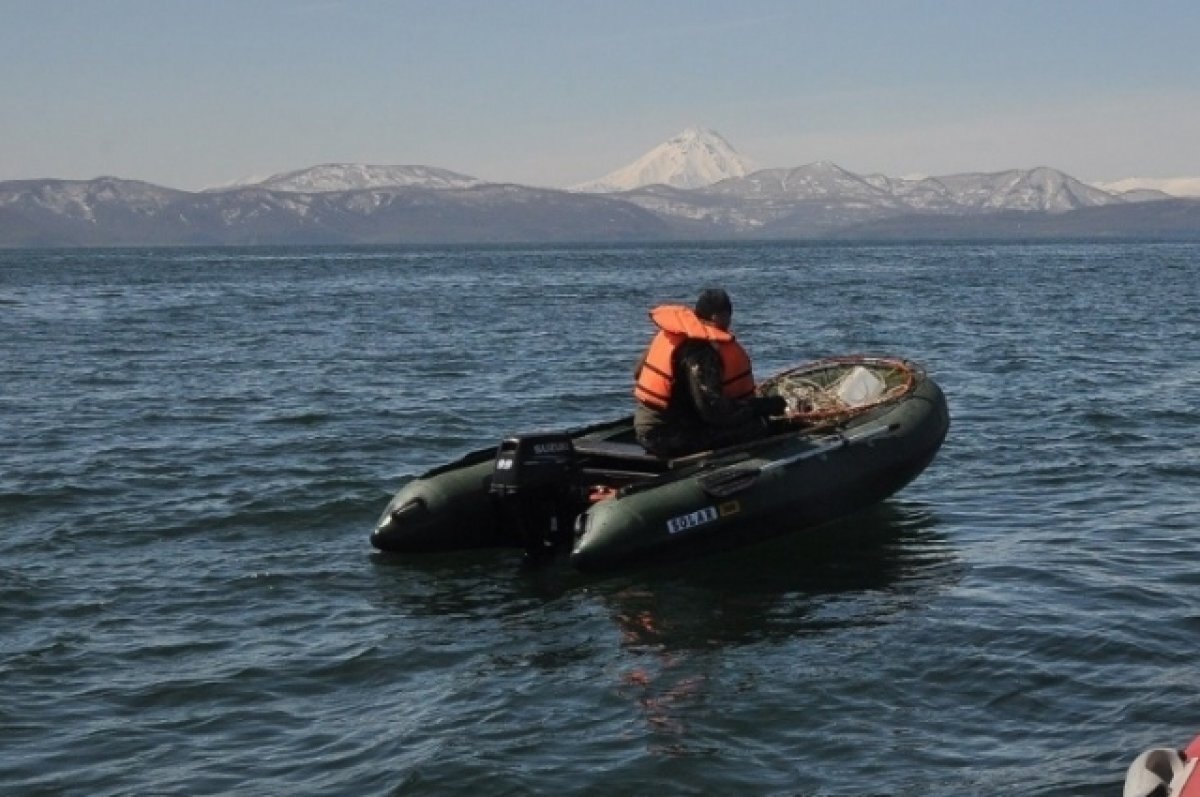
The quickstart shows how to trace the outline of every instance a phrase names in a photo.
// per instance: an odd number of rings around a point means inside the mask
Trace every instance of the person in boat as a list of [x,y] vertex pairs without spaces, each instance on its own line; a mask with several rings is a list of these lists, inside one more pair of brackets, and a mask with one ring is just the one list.
[[754,440],[769,433],[768,417],[783,415],[787,405],[782,397],[756,397],[750,357],[729,330],[732,319],[732,303],[727,292],[717,287],[703,290],[692,309],[682,305],[662,305],[651,310],[650,317],[659,329],[635,370],[635,431],[638,442],[652,455],[669,458]]

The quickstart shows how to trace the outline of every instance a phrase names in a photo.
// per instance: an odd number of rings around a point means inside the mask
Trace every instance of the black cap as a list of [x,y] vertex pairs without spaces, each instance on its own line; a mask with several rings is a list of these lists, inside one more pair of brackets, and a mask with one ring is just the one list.
[[718,313],[732,314],[732,305],[729,295],[725,290],[718,288],[708,288],[702,291],[695,304],[694,311],[699,318],[706,320],[711,320]]

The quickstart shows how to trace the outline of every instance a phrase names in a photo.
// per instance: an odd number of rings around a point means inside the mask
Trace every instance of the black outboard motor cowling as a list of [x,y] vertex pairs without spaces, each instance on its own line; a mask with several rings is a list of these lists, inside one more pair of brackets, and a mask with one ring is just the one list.
[[577,482],[578,468],[571,437],[560,433],[537,433],[506,438],[498,445],[490,490],[497,502],[499,519],[504,531],[523,544],[528,558],[540,560],[552,555],[557,548],[570,544],[574,518],[583,506]]

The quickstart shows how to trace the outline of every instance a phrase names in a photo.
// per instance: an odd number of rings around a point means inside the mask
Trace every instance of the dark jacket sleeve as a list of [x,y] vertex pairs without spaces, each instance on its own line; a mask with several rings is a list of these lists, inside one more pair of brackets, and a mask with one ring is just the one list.
[[686,380],[687,392],[702,420],[707,424],[717,426],[734,426],[751,422],[756,416],[752,401],[731,399],[723,395],[722,387],[723,375],[720,355],[711,344],[700,342],[694,343],[688,342],[679,355],[679,376]]

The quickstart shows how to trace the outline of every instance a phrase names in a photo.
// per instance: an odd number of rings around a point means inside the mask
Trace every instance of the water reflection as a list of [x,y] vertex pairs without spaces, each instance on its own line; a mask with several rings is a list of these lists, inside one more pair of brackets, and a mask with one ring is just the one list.
[[841,627],[878,624],[920,602],[959,578],[962,569],[956,552],[936,530],[937,520],[932,510],[922,503],[890,501],[838,522],[749,547],[699,559],[641,569],[615,576],[587,576],[574,572],[564,563],[536,569],[522,567],[519,551],[472,551],[404,557],[373,553],[384,604],[407,615],[445,618],[510,616],[545,609],[560,599],[591,604],[598,598],[617,625],[624,646],[671,649],[701,649],[821,632]]
[[713,692],[729,691],[728,673],[743,648],[784,644],[809,635],[818,649],[809,653],[819,662],[821,646],[854,644],[845,633],[886,623],[921,606],[961,578],[965,568],[947,541],[935,531],[936,517],[922,504],[891,502],[847,520],[731,554],[648,574],[598,591],[615,622],[626,665],[618,676],[617,690],[637,706],[645,721],[649,754],[671,758],[717,755],[721,750],[690,729],[693,717],[704,726]]
[[657,650],[705,649],[824,632],[832,629],[879,624],[928,600],[931,595],[958,580],[963,568],[950,544],[934,530],[936,519],[930,508],[914,503],[889,502],[859,515],[803,534],[792,535],[739,551],[641,574],[639,578],[596,589],[619,627],[623,646]]

